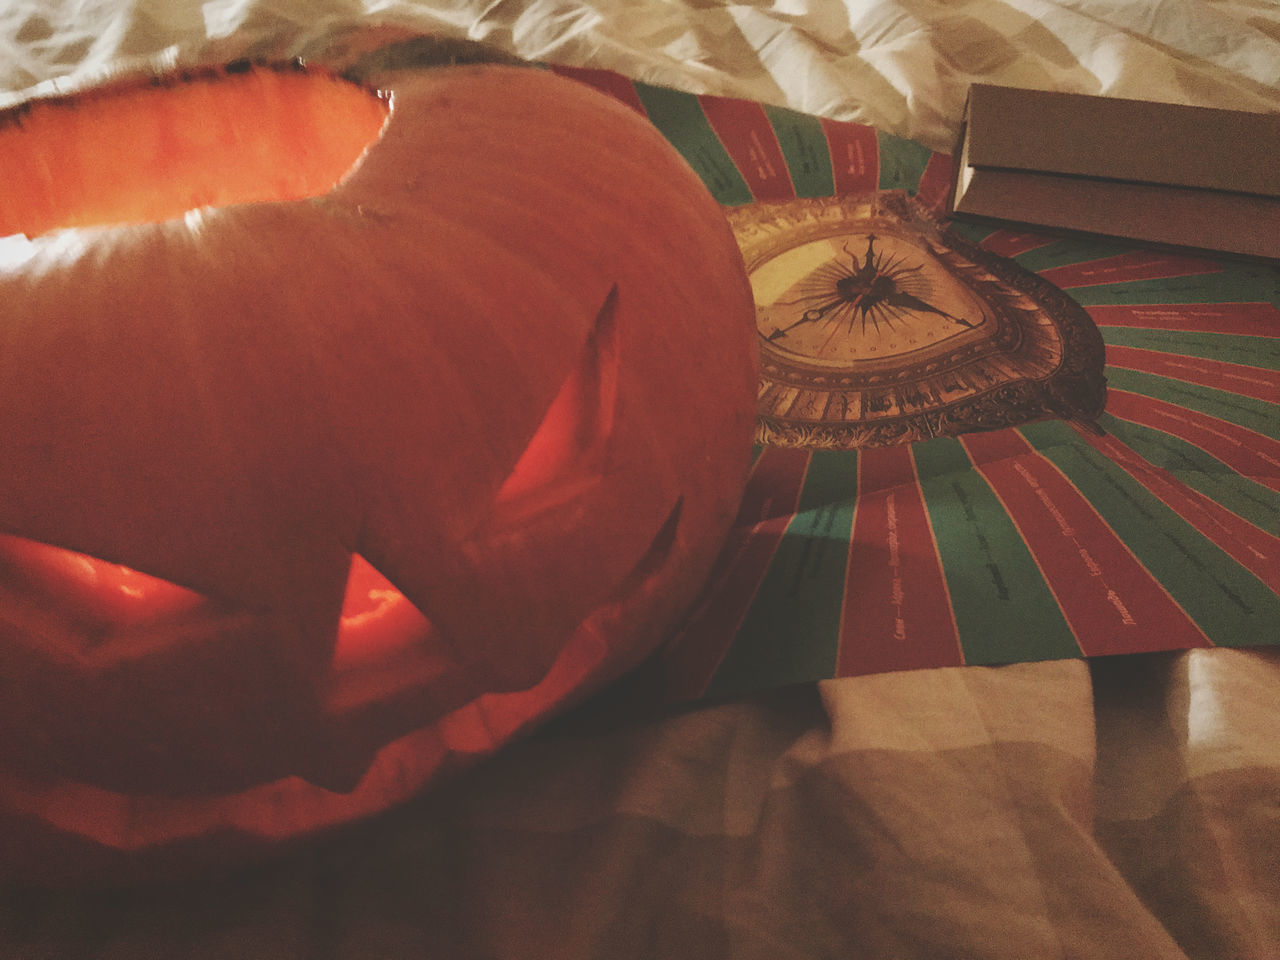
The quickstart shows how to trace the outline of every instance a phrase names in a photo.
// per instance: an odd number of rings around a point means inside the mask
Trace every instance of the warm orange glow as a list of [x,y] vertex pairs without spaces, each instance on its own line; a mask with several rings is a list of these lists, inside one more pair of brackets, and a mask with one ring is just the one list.
[[574,460],[579,448],[587,386],[580,371],[576,371],[566,381],[546,413],[538,429],[500,490],[497,500],[503,502],[513,500],[546,485],[564,464]]
[[389,112],[386,102],[373,93],[326,73],[266,67],[234,72],[205,72],[187,79],[116,87],[51,101],[38,101],[0,116],[0,236],[22,233],[32,236],[61,227],[157,221],[176,217],[191,209],[256,201],[292,200],[326,193],[348,172],[380,132]]
[[356,553],[352,558],[336,641],[325,709],[333,717],[354,715],[400,696],[419,696],[458,669],[445,652],[428,619],[370,563]]
[[614,324],[617,290],[613,289],[596,317],[596,323],[577,365],[566,378],[534,435],[497,494],[497,504],[501,507],[535,496],[554,499],[564,479],[578,482],[591,479],[593,472],[592,457],[601,453],[612,429],[617,399],[618,358]]
[[[137,570],[80,553],[8,534],[0,534],[0,581],[49,599],[73,621],[99,626],[129,627],[170,620],[209,602],[202,594]],[[333,664],[338,670],[389,657],[427,639],[432,625],[404,595],[362,557],[354,554],[344,597]]]
[[430,623],[413,604],[380,573],[362,557],[353,555],[340,621],[333,663],[336,668],[348,667],[358,662],[381,658],[425,638],[431,630]]
[[201,594],[159,578],[84,554],[5,534],[0,534],[0,570],[8,569],[10,580],[16,579],[56,601],[59,609],[76,621],[98,625],[135,626],[167,620],[195,608],[208,601]]
[[[0,634],[0,845],[14,877],[119,883],[236,861],[400,803],[641,662],[693,602],[731,521],[747,473],[756,373],[749,284],[720,206],[656,130],[605,96],[544,71],[512,68],[414,69],[391,47],[367,64],[388,99],[319,71],[223,69],[135,82],[0,114],[0,287],[21,321],[5,342],[0,447],[15,454],[0,521]],[[112,497],[124,503],[125,519],[103,517]],[[154,527],[190,506],[193,518]]]

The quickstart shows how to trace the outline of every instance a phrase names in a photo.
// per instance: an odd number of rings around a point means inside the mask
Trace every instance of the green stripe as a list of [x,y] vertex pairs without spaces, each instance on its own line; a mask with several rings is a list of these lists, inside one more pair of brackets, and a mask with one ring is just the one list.
[[760,687],[763,679],[774,685],[809,681],[817,677],[831,677],[835,672],[847,561],[857,486],[857,451],[813,451],[797,511],[732,646],[710,684],[707,695],[721,696]]
[[1071,289],[1070,295],[1083,305],[1260,302],[1270,302],[1280,307],[1280,272],[1249,264],[1230,264],[1221,272],[1110,284]]
[[1275,624],[1280,623],[1280,597],[1106,456],[1097,451],[1062,421],[1048,421],[1019,428],[1031,444],[1062,470],[1145,567],[1216,645],[1252,645],[1280,643]]
[[764,110],[774,130],[785,159],[798,197],[830,197],[835,191],[829,147],[820,121],[816,117],[779,107],[765,105]]
[[1280,407],[1264,401],[1168,377],[1115,367],[1108,367],[1105,372],[1109,386],[1166,401],[1254,431],[1275,439],[1280,439]]
[[1237,472],[1204,450],[1185,440],[1159,430],[1104,414],[1100,421],[1101,426],[1151,464],[1167,471],[1184,484],[1215,502],[1230,512],[1272,535],[1280,538],[1280,494],[1273,490]]
[[1280,370],[1280,337],[1266,337],[1196,331],[1173,331],[1121,326],[1099,326],[1105,344],[1131,347],[1250,366],[1270,370]]
[[685,92],[636,82],[634,86],[651,122],[673,145],[702,179],[716,199],[723,205],[739,205],[749,203],[754,199],[747,185],[707,119],[696,96]]
[[879,158],[879,188],[883,190],[899,189],[914,192],[918,189],[921,178],[932,155],[932,151],[918,142],[877,131]]
[[942,438],[914,445],[912,449],[948,587],[966,664],[997,663],[1080,656],[1080,652],[1073,635],[1018,530],[996,496],[971,463],[958,439]]
[[1025,268],[1036,273],[1061,267],[1072,266],[1133,252],[1137,249],[1132,245],[1101,239],[1078,237],[1069,237],[1016,255],[1013,259]]

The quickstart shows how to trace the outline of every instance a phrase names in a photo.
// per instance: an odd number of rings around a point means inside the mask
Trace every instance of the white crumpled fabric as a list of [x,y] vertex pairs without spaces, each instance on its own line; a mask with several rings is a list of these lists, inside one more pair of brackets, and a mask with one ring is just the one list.
[[76,85],[122,63],[224,58],[263,52],[290,56],[355,23],[379,22],[485,42],[526,59],[608,68],[654,83],[784,105],[806,112],[866,123],[945,151],[953,144],[964,95],[970,82],[982,81],[1258,110],[1280,110],[1280,5],[1252,0],[901,0],[777,0],[757,3],[673,2],[666,0],[464,0],[450,3],[403,0],[212,0],[201,4],[189,0],[19,0],[0,7],[0,89],[16,93],[68,75]]

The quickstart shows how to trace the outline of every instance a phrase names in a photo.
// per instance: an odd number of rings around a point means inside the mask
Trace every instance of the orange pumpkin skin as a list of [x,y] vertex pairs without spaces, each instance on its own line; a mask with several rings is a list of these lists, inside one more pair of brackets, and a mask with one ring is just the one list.
[[639,115],[590,89],[541,71],[486,65],[389,74],[375,79],[391,106],[382,133],[347,177],[321,196],[218,206],[153,222],[78,228],[35,236],[21,262],[0,267],[0,845],[5,875],[117,879],[249,855],[392,806],[642,660],[693,601],[735,512],[750,455],[756,372],[752,299],[735,243],[721,211],[692,171]]

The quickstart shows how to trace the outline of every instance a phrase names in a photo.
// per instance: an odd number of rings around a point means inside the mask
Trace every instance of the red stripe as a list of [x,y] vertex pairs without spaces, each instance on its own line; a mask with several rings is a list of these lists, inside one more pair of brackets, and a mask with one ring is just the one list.
[[787,164],[772,126],[762,105],[751,101],[702,95],[698,99],[710,124],[746,182],[756,201],[779,201],[795,199],[795,192]]
[[954,168],[952,157],[947,154],[935,152],[931,156],[922,175],[916,193],[916,201],[929,212],[935,215],[942,215],[945,211]]
[[700,697],[730,647],[797,509],[811,453],[802,448],[765,447],[753,468],[736,521],[710,575],[707,588],[683,628],[664,653],[660,667],[664,691],[679,699]]
[[1167,433],[1197,446],[1238,473],[1280,492],[1280,443],[1254,431],[1169,402],[1109,387],[1107,401],[1107,412],[1122,419]]
[[821,118],[820,122],[828,143],[833,172],[836,195],[871,193],[879,188],[879,146],[875,129],[864,125]]
[[1192,332],[1203,332],[1270,337],[1280,337],[1280,309],[1271,303],[1247,302],[1243,303],[1195,304],[1100,305],[1086,308],[1099,326],[1120,326]]
[[1083,650],[1089,656],[1208,646],[1209,640],[1117,536],[1075,486],[1015,430],[962,436],[962,443],[1014,521]]
[[1221,263],[1206,259],[1156,251],[1137,251],[1111,257],[1048,269],[1041,272],[1040,276],[1062,288],[1072,288],[1143,280],[1164,279],[1182,276],[1220,272],[1223,268]]
[[963,664],[950,598],[909,447],[903,445],[884,448],[868,448],[859,454],[858,492],[843,602],[837,675],[848,676],[888,671]]
[[586,84],[608,94],[647,118],[647,114],[631,80],[613,71],[601,69],[552,65],[550,69],[555,73]]
[[1206,496],[1184,484],[1168,471],[1152,464],[1113,435],[1097,436],[1088,430],[1078,429],[1079,433],[1096,449],[1119,466],[1207,538],[1274,591],[1280,593],[1280,539],[1246,521]]
[[1106,349],[1106,365],[1160,375],[1272,403],[1280,403],[1280,372],[1221,361],[1206,359],[1125,346],[1108,345]]
[[1014,232],[1006,230],[999,230],[982,239],[980,246],[994,253],[1008,257],[1014,257],[1020,254],[1049,245],[1056,242],[1054,238],[1032,233]]

